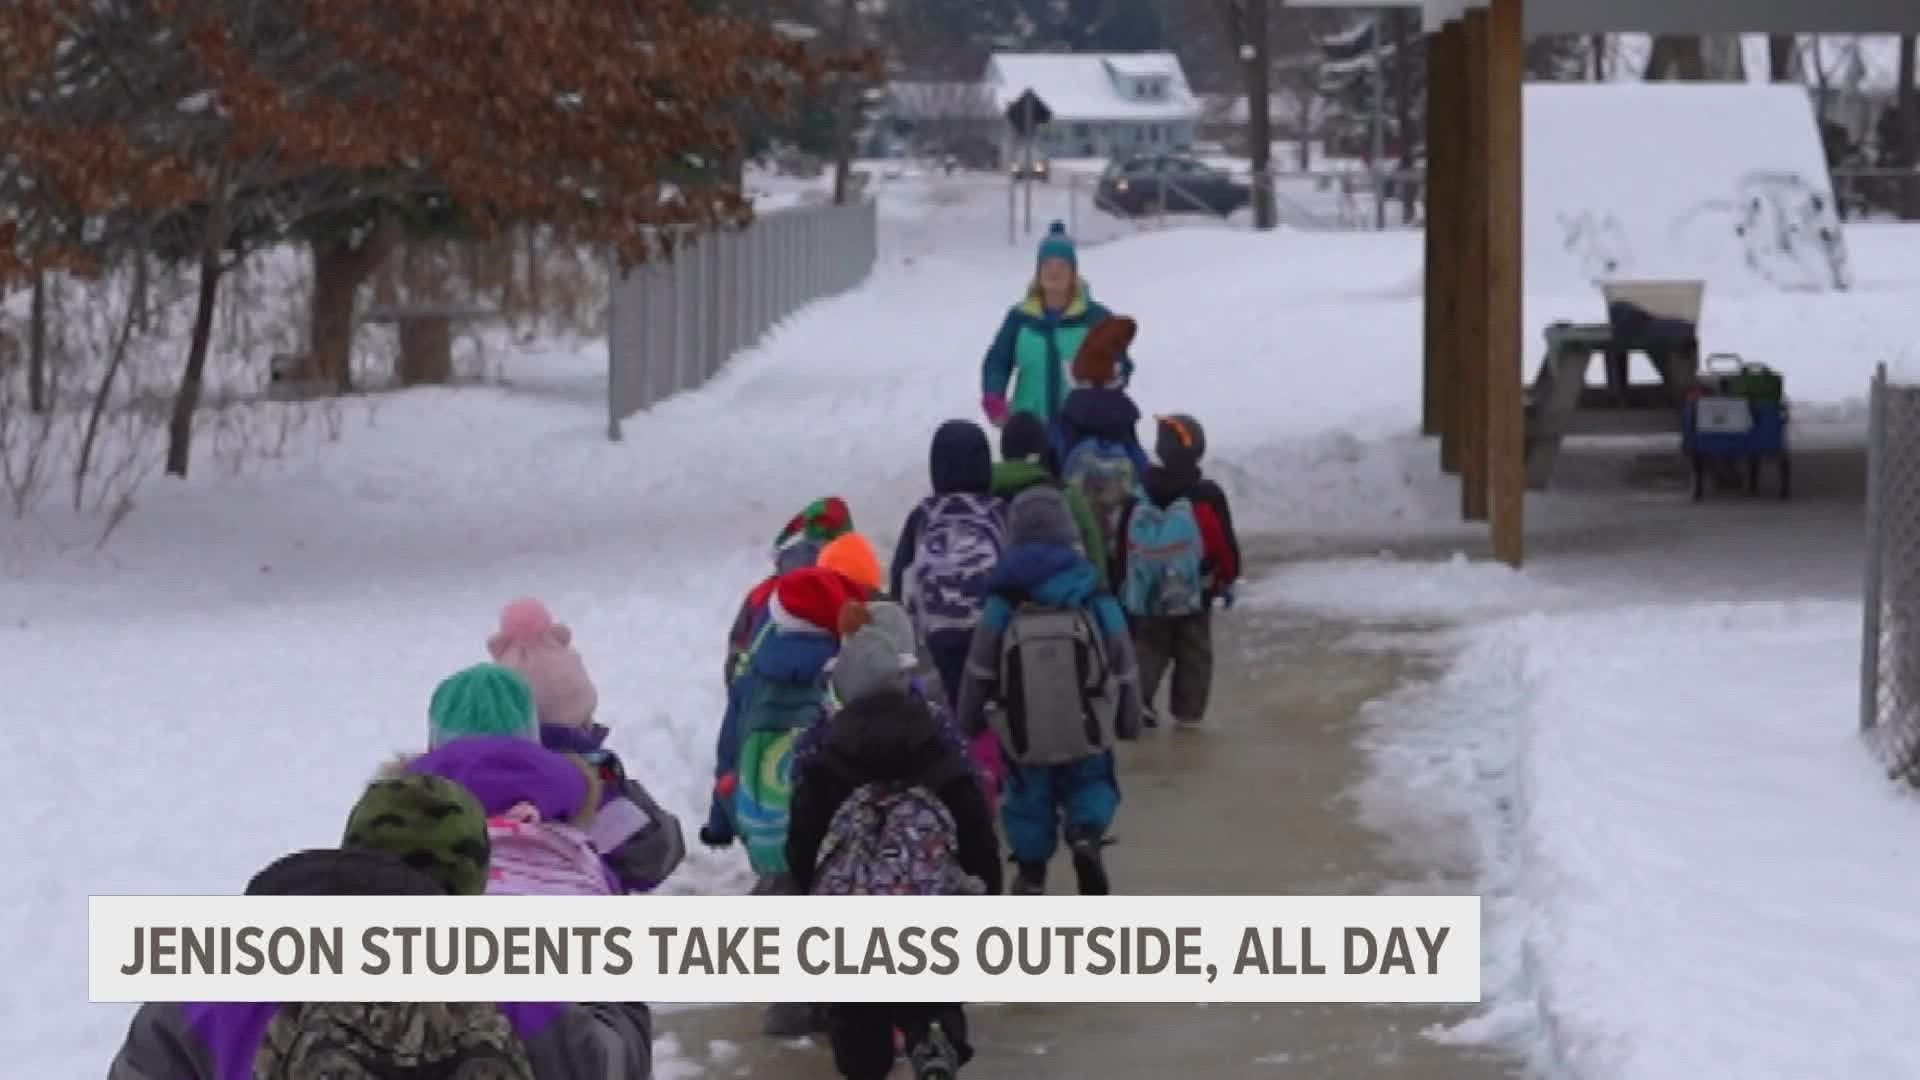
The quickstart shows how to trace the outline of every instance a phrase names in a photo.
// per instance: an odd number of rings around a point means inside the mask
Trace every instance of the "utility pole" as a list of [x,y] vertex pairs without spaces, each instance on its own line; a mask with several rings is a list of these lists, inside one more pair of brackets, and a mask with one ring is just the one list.
[[[861,88],[852,74],[843,73],[838,77],[833,128],[835,146],[833,198],[834,205],[843,205],[849,201],[853,148],[854,122],[858,109]],[[838,48],[843,55],[852,52],[856,40],[858,0],[840,0],[841,8],[837,34]]]
[[[1920,101],[1916,87],[1916,46],[1920,40],[1910,34],[1900,38],[1897,72],[1897,90],[1894,105],[1896,121],[1894,126],[1899,138],[1897,165],[1912,171],[1920,162]],[[1903,182],[1904,191],[1901,200],[1907,221],[1920,219],[1920,175],[1909,171]]]
[[1385,77],[1382,39],[1390,16],[1386,9],[1379,9],[1375,15],[1371,32],[1372,96],[1372,113],[1370,139],[1370,159],[1375,205],[1375,227],[1378,232],[1386,229],[1386,173],[1384,166],[1386,143],[1385,116]]
[[1255,228],[1270,231],[1277,226],[1277,210],[1275,202],[1271,161],[1272,132],[1271,119],[1271,58],[1267,0],[1244,0],[1244,39],[1241,45],[1241,57],[1248,65],[1247,80],[1251,178],[1253,189]]

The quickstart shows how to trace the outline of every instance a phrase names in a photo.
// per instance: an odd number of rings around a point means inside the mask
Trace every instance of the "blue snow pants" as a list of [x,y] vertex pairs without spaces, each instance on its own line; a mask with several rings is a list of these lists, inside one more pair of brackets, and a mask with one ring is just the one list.
[[1109,830],[1121,799],[1111,751],[1063,765],[1027,766],[1012,763],[1002,794],[1002,816],[1006,839],[1017,861],[1043,862],[1049,860],[1057,848],[1062,826],[1097,829],[1102,835]]

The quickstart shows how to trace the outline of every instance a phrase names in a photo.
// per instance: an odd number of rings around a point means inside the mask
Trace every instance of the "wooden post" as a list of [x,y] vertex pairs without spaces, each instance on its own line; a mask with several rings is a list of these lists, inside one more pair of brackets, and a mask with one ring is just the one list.
[[1460,116],[1458,48],[1460,41],[1458,23],[1450,23],[1426,38],[1428,61],[1426,131],[1424,315],[1422,432],[1441,437],[1442,468],[1451,473],[1457,469],[1451,414],[1452,355],[1455,331],[1454,307],[1457,279],[1455,228],[1459,214],[1457,198],[1458,133]]
[[1484,202],[1488,210],[1485,305],[1486,331],[1486,452],[1492,549],[1496,558],[1516,568],[1522,563],[1524,551],[1525,453],[1525,411],[1522,358],[1523,236],[1522,221],[1523,175],[1522,132],[1525,47],[1521,0],[1491,0],[1487,18],[1486,146],[1488,171]]
[[1487,425],[1488,377],[1487,305],[1483,301],[1488,281],[1487,243],[1489,226],[1487,137],[1488,133],[1487,10],[1467,10],[1462,22],[1465,95],[1461,208],[1458,347],[1454,383],[1463,519],[1486,520],[1488,513]]
[[1440,470],[1459,474],[1459,299],[1461,295],[1461,219],[1465,190],[1461,170],[1465,165],[1465,112],[1467,108],[1467,61],[1461,51],[1468,44],[1464,29],[1456,18],[1434,35],[1428,80],[1427,121],[1433,136],[1427,140],[1428,198],[1427,234],[1434,247],[1434,299],[1438,304],[1427,324],[1432,344],[1432,404],[1438,411],[1436,426],[1440,431]]

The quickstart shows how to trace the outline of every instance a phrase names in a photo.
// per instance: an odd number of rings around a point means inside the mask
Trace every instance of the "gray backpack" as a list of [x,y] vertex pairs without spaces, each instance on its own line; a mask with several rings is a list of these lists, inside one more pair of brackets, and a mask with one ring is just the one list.
[[999,662],[999,708],[994,710],[990,722],[1012,761],[1025,765],[1055,765],[1081,760],[1108,750],[1115,744],[1118,698],[1102,635],[1087,611],[1027,604],[1016,610],[1004,635]]

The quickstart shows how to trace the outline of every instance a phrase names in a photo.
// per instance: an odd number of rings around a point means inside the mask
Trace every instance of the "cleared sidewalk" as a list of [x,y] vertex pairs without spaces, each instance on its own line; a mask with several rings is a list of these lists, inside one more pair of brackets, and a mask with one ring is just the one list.
[[[1407,862],[1407,853],[1354,820],[1346,792],[1364,768],[1359,709],[1415,674],[1414,658],[1336,648],[1349,626],[1229,612],[1216,624],[1217,681],[1211,726],[1203,732],[1157,730],[1121,753],[1123,803],[1108,854],[1117,892],[1232,895],[1379,893],[1417,879],[1426,891],[1472,891],[1467,867]],[[963,1074],[975,1080],[1030,1078],[1372,1078],[1475,1080],[1523,1075],[1518,1064],[1475,1049],[1436,1044],[1420,1032],[1465,1016],[1458,1008],[1403,1006],[1086,1006],[1006,1005],[970,1009],[977,1059]],[[663,1077],[767,1077],[828,1080],[835,1076],[824,1039],[779,1041],[758,1036],[758,1009],[728,1007],[679,1011],[660,1017],[661,1036],[671,1033],[692,1068],[669,1066]],[[1071,870],[1059,858],[1050,877],[1053,892],[1071,888]]]

